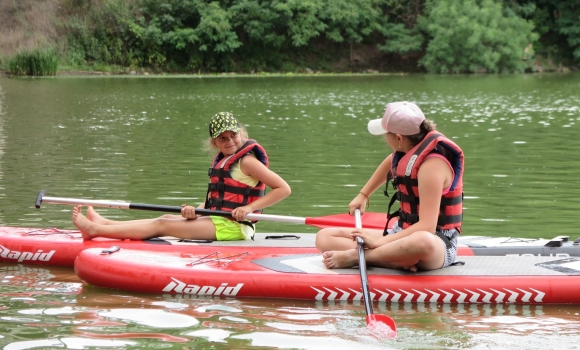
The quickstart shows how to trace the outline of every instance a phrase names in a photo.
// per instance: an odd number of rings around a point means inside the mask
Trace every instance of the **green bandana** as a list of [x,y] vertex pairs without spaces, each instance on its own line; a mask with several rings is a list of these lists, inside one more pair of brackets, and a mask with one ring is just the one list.
[[226,131],[231,131],[236,133],[240,132],[241,129],[238,121],[232,113],[228,112],[220,112],[213,116],[210,122],[209,127],[209,131],[210,137],[214,139],[218,137],[222,133]]

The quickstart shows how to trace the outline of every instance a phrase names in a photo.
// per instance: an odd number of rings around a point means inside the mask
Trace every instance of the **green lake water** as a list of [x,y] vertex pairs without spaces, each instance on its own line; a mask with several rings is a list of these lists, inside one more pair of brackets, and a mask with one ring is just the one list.
[[[365,128],[368,120],[381,117],[387,102],[406,100],[416,102],[441,131],[463,148],[466,158],[463,234],[472,235],[529,237],[580,236],[577,222],[580,193],[580,132],[580,75],[404,75],[233,77],[67,77],[31,79],[0,78],[0,225],[10,226],[72,228],[71,206],[48,204],[36,210],[33,203],[41,188],[50,196],[93,199],[106,199],[166,205],[198,204],[205,194],[211,155],[202,150],[202,143],[208,137],[207,122],[218,111],[233,111],[246,126],[251,138],[258,140],[268,152],[271,168],[288,181],[293,195],[264,212],[271,214],[315,217],[347,212],[348,204],[389,151],[383,139],[369,135]],[[397,341],[378,340],[365,333],[364,306],[356,303],[335,304],[276,300],[240,300],[196,299],[115,292],[84,286],[71,269],[7,264],[0,264],[0,345],[2,349],[57,348],[273,348],[335,349],[372,348],[417,349],[573,349],[572,340],[580,334],[580,306],[454,305],[377,305],[377,311],[394,317],[400,329]],[[317,232],[314,227],[260,221],[259,232]],[[100,213],[108,218],[125,219],[152,217],[157,213],[101,208]],[[371,211],[385,212],[388,201],[379,190],[371,198]]]

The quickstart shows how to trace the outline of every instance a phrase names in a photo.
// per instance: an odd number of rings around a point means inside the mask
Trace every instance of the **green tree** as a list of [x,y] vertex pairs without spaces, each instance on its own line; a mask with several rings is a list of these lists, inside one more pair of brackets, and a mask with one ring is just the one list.
[[393,0],[385,0],[383,7],[385,13],[382,26],[380,31],[385,39],[384,43],[378,45],[379,49],[384,52],[404,55],[412,52],[419,53],[424,45],[425,39],[421,33],[418,25],[418,21],[424,9],[424,0],[413,0],[409,1]]
[[420,62],[429,72],[447,73],[452,72],[521,72],[524,68],[524,64],[521,60],[523,50],[530,42],[534,42],[537,38],[537,34],[533,33],[533,24],[520,17],[504,13],[502,4],[493,0],[428,0],[426,17],[421,19],[421,25],[423,29],[431,39],[428,44],[425,55]]
[[206,69],[211,70],[229,70],[229,66],[232,52],[241,45],[231,23],[232,14],[227,7],[223,7],[218,1],[209,2],[201,0],[140,0],[140,11],[142,15],[130,27],[139,41],[138,49],[151,65],[160,65],[167,61],[177,67],[187,66],[192,70]]
[[561,0],[553,2],[557,9],[555,13],[558,32],[566,37],[569,45],[572,50],[572,54],[576,63],[580,64],[580,0]]
[[292,42],[293,46],[298,47],[307,45],[311,39],[317,37],[328,26],[320,19],[320,13],[324,5],[323,0],[287,0],[283,1],[273,1],[273,8],[282,14],[286,17],[284,21],[287,25],[288,29],[288,34]]
[[381,32],[383,19],[381,7],[385,0],[361,0],[357,1],[347,0],[326,0],[325,5],[321,11],[320,15],[327,25],[325,32],[325,36],[332,41],[338,43],[348,42],[350,49],[350,59],[352,62],[353,46],[356,43],[361,43],[363,40],[371,38],[373,33],[377,33]]
[[132,56],[131,51],[133,36],[129,29],[129,23],[134,20],[136,11],[133,0],[129,1],[125,0],[83,1],[68,0],[63,2],[65,20],[60,26],[60,31],[66,35],[68,43],[67,55],[69,60],[72,64],[81,65],[87,62],[97,62],[110,64],[129,65]]

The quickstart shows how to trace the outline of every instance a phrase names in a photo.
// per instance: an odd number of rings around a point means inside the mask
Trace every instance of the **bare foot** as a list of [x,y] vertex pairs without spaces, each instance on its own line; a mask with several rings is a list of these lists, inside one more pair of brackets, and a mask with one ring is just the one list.
[[92,206],[88,206],[87,209],[87,219],[91,221],[98,224],[103,224],[103,225],[108,223],[108,220],[104,218],[99,214],[96,212]]
[[339,268],[345,268],[352,267],[358,264],[358,257],[356,249],[352,249],[344,251],[328,251],[323,253],[323,263],[327,269]]
[[74,224],[81,232],[83,240],[91,240],[93,235],[92,233],[94,225],[91,221],[86,218],[82,213],[82,206],[78,205],[73,209],[72,220]]

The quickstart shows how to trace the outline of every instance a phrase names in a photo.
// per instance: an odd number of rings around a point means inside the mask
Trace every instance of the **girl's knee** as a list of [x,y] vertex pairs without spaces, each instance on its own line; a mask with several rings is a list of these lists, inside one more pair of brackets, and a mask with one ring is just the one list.
[[315,244],[317,247],[328,239],[329,233],[328,234],[329,230],[327,229],[323,229],[319,231],[318,232],[315,237]]
[[431,252],[436,249],[440,246],[440,240],[437,236],[430,232],[426,231],[419,231],[412,234],[413,239],[412,243],[415,248],[427,253]]

